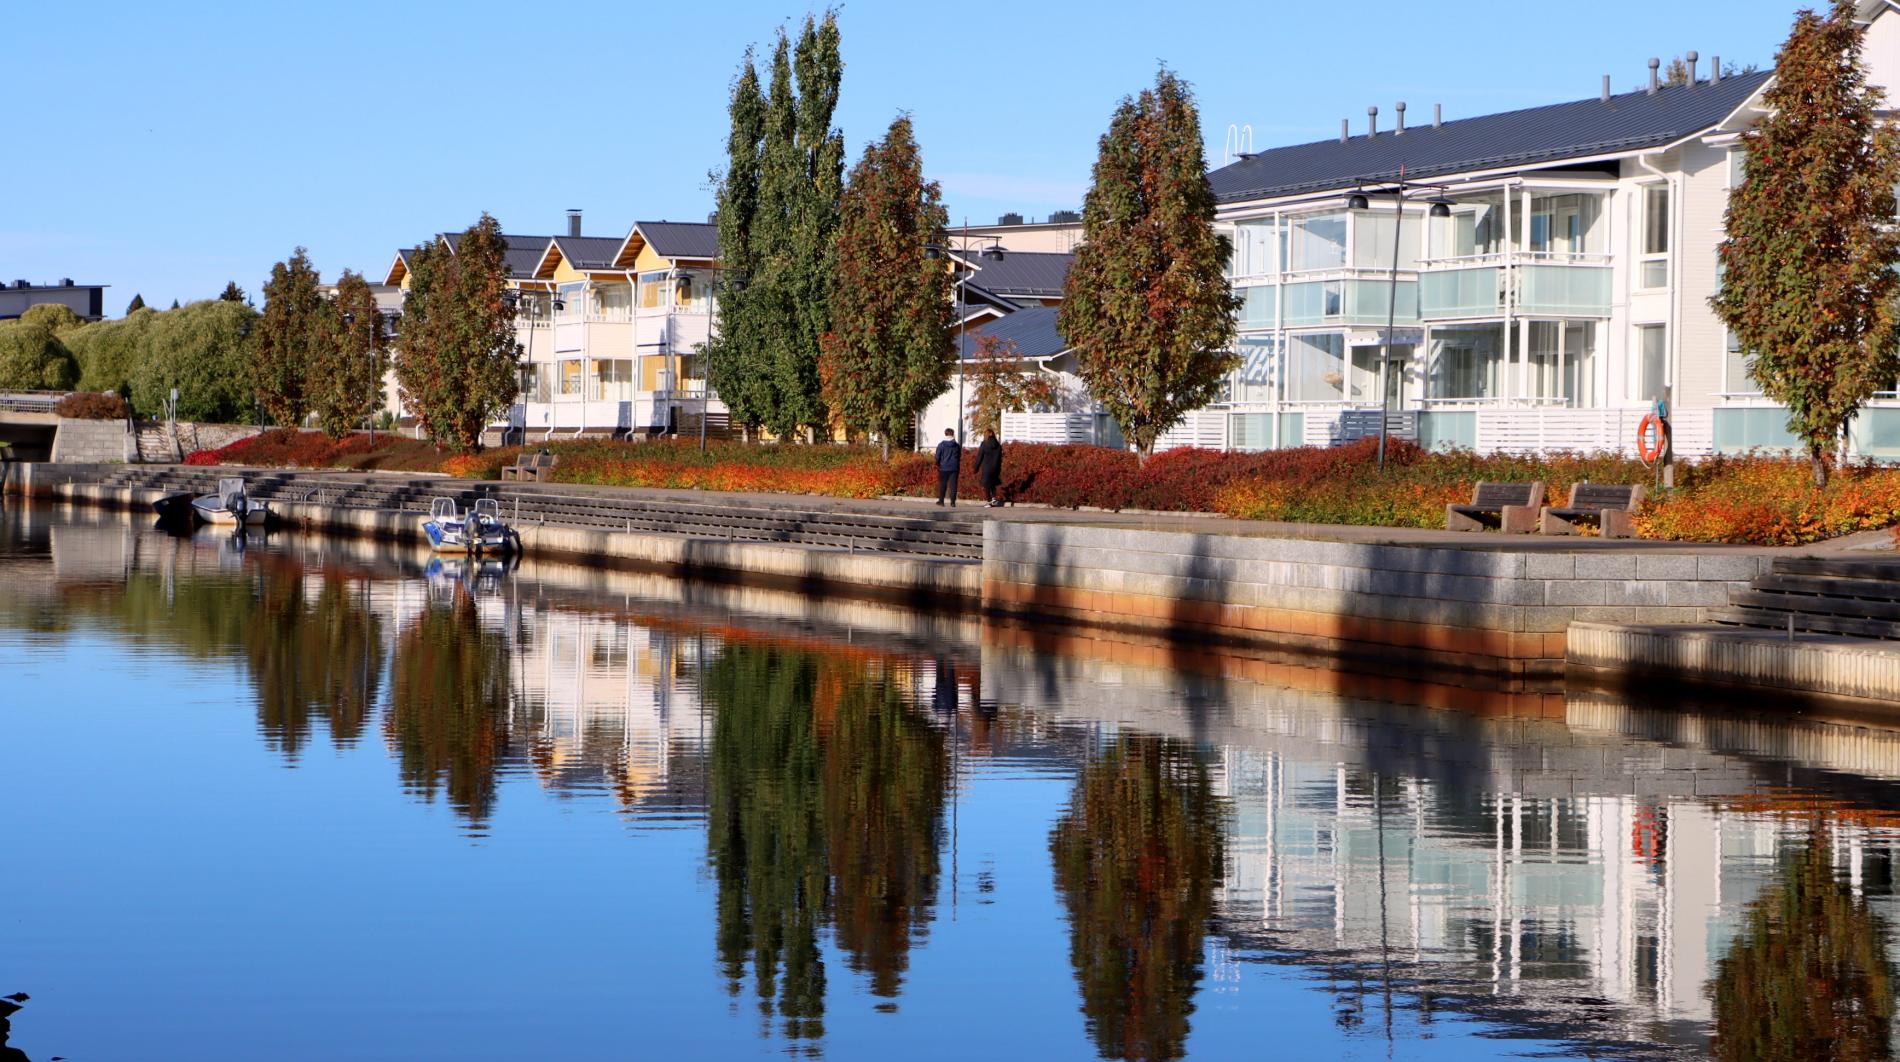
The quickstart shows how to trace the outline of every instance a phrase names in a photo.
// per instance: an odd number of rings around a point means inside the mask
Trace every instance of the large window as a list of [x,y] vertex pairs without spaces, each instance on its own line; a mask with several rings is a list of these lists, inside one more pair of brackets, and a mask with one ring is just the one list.
[[1530,202],[1528,247],[1531,252],[1555,257],[1601,253],[1604,248],[1604,235],[1601,223],[1602,197],[1594,193],[1533,194]]
[[580,359],[563,359],[558,364],[558,393],[562,396],[573,396],[580,395],[582,391],[582,363]]
[[610,359],[595,362],[598,383],[592,398],[627,402],[634,397],[634,372],[632,359]]
[[580,320],[584,309],[584,284],[577,282],[560,284],[558,290],[559,308],[555,311],[557,320],[563,322]]
[[1282,232],[1272,219],[1238,222],[1235,227],[1233,275],[1239,277],[1267,276],[1278,272],[1284,240]]
[[1436,259],[1499,255],[1506,250],[1506,228],[1504,222],[1504,197],[1502,192],[1468,198],[1452,204],[1450,217],[1432,219],[1429,256]]
[[1229,400],[1238,403],[1262,403],[1273,401],[1277,362],[1282,348],[1277,336],[1241,336],[1236,349],[1242,361],[1230,379]]
[[[1393,212],[1366,211],[1357,213],[1354,219],[1353,253],[1352,264],[1360,269],[1389,269],[1393,266],[1394,230],[1397,218]],[[1402,270],[1416,270],[1421,244],[1423,215],[1408,212],[1403,225],[1399,227],[1398,268]]]
[[668,274],[664,271],[639,273],[636,305],[641,309],[656,309],[665,307],[667,303]]
[[1641,251],[1639,284],[1642,289],[1653,289],[1666,287],[1668,283],[1668,257],[1670,249],[1670,196],[1668,185],[1652,185],[1644,188],[1641,198]]
[[595,284],[590,286],[588,293],[588,312],[590,319],[602,321],[625,321],[631,319],[633,296],[632,286],[627,284]]
[[1575,406],[1595,405],[1596,347],[1596,323],[1587,321],[1533,321],[1528,323],[1524,395],[1548,403]]
[[1338,333],[1297,334],[1289,337],[1288,398],[1293,401],[1313,401],[1336,402],[1341,400],[1345,381],[1344,336]]
[[1635,363],[1632,375],[1632,398],[1647,401],[1655,401],[1663,398],[1667,379],[1667,337],[1666,326],[1659,324],[1637,326],[1636,330]]
[[1432,328],[1430,336],[1431,367],[1428,394],[1435,399],[1494,399],[1502,396],[1510,346],[1509,331],[1502,323],[1494,324]]
[[1299,271],[1326,270],[1343,268],[1346,263],[1347,216],[1343,213],[1299,218],[1293,225],[1292,269]]

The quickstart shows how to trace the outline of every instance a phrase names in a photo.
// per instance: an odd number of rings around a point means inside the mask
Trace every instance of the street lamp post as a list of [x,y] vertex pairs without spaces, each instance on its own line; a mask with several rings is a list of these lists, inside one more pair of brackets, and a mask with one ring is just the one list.
[[[1398,273],[1401,255],[1403,215],[1408,185],[1401,164],[1396,183],[1391,191],[1394,201],[1394,250],[1389,275],[1388,298],[1388,319],[1383,338],[1378,378],[1380,394],[1380,414],[1377,453],[1377,466],[1382,472],[1386,462],[1390,399],[1388,377],[1390,371],[1392,343],[1395,327]],[[1438,186],[1411,185],[1411,187],[1431,187],[1436,194],[1430,201],[1430,217],[1441,218],[1450,217],[1450,204]],[[1348,209],[1364,211],[1369,207],[1368,194],[1362,188],[1348,197]]]
[[[970,275],[967,271],[956,279],[957,330],[957,404],[956,437],[960,445],[965,441],[965,423],[967,419],[967,409],[965,405],[966,347],[964,326],[966,294],[966,285]],[[980,257],[989,261],[1003,261],[1007,252],[998,240],[980,251]],[[935,260],[944,255],[945,249],[936,243],[926,243],[925,258]],[[962,236],[964,243],[962,250],[967,254],[969,234],[966,222]]]

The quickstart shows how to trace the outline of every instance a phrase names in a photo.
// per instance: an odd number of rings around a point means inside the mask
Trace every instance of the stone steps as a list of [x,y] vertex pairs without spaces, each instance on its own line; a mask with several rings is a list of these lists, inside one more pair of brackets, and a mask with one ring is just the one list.
[[1770,573],[1756,578],[1746,590],[1733,592],[1729,608],[1711,610],[1710,621],[1735,627],[1892,640],[1900,640],[1900,558],[1801,557],[1776,560]]

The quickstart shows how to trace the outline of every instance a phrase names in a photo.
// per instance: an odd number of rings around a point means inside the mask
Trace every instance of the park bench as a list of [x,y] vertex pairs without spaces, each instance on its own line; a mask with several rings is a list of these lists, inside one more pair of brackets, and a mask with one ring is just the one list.
[[552,470],[558,462],[557,455],[545,452],[531,454],[525,453],[518,455],[514,464],[501,468],[501,479],[508,480],[545,482],[550,481]]
[[1446,529],[1450,531],[1479,531],[1496,526],[1507,533],[1529,533],[1535,529],[1539,510],[1544,500],[1545,486],[1541,481],[1519,482],[1480,482],[1475,485],[1471,503],[1446,505]]
[[1627,538],[1633,536],[1632,515],[1644,499],[1644,488],[1640,485],[1609,485],[1580,482],[1572,486],[1567,506],[1543,508],[1540,519],[1540,529],[1543,534],[1564,535],[1577,533],[1580,524],[1593,521],[1598,523],[1603,538]]

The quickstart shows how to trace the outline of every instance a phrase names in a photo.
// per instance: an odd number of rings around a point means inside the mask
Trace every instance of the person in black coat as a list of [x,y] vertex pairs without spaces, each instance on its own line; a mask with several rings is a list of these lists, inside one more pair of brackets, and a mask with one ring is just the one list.
[[998,494],[1002,473],[1002,447],[994,429],[988,429],[979,447],[975,469],[984,492],[987,506],[1000,507],[1002,502]]
[[944,438],[937,446],[935,452],[935,464],[938,474],[938,490],[937,505],[943,505],[947,494],[951,506],[955,507],[962,456],[962,446],[955,438],[954,429],[945,428]]

